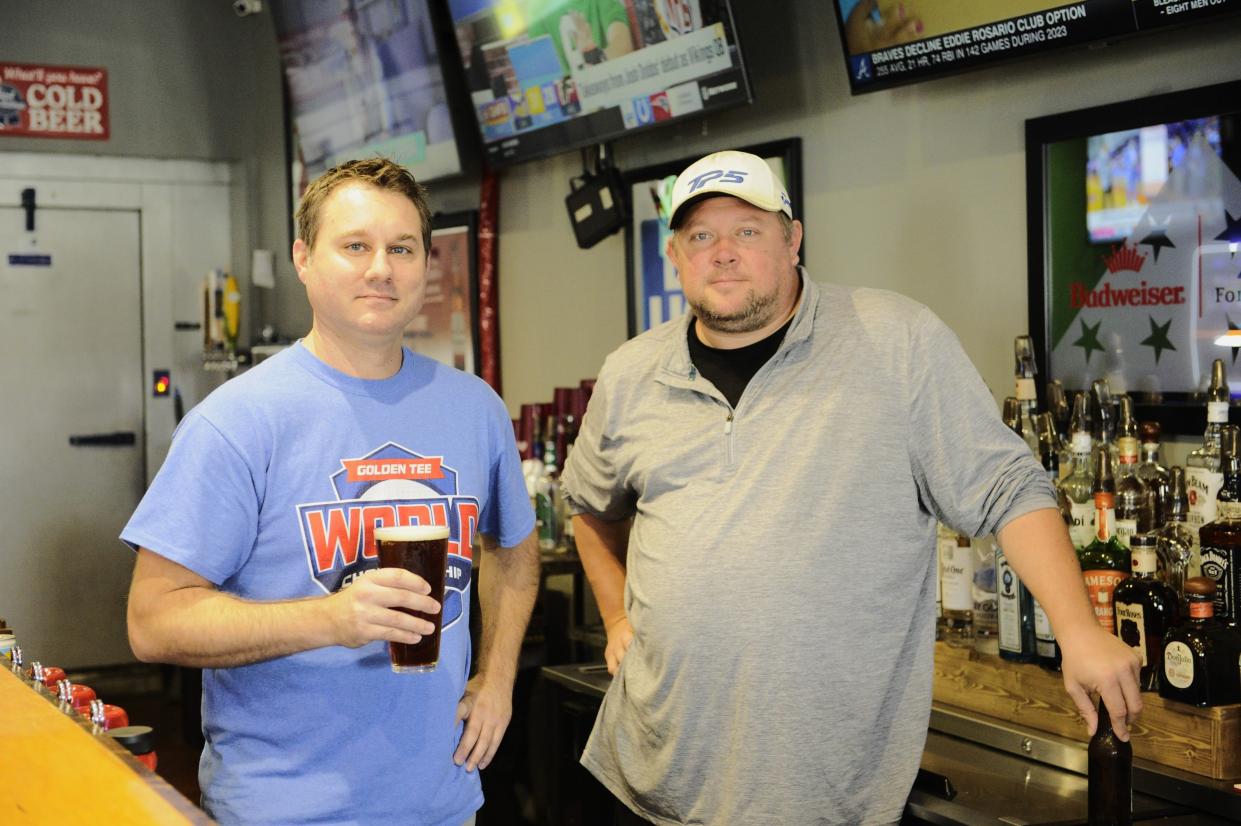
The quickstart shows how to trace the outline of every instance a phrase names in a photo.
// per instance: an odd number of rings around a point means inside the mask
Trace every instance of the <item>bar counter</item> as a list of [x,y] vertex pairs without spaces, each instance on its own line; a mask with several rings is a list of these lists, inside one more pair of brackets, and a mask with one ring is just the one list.
[[10,671],[8,660],[0,657],[0,824],[90,823],[129,824],[205,824],[214,822],[159,776],[148,769],[105,733],[93,734],[91,723],[79,714],[62,711],[49,691],[37,690]]

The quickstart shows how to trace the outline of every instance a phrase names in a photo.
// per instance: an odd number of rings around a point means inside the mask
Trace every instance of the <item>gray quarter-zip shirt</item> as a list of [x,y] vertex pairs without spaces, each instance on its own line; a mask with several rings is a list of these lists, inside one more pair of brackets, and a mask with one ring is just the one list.
[[602,706],[581,762],[622,801],[656,824],[887,824],[899,819],[924,747],[931,697],[934,632],[936,518],[970,535],[994,533],[1015,517],[1057,504],[1044,473],[1021,439],[1001,424],[993,399],[952,333],[925,307],[892,292],[817,284],[803,275],[802,302],[779,350],[753,377],[735,409],[690,363],[686,315],[625,343],[606,359],[561,482],[571,509],[612,520],[634,517],[627,555],[625,606],[635,636]]

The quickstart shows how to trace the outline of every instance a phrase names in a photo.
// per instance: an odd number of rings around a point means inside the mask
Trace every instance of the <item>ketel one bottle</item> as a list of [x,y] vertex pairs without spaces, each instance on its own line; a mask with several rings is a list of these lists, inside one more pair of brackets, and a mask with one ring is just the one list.
[[1094,493],[1096,530],[1094,539],[1087,547],[1079,551],[1079,561],[1092,606],[1101,625],[1110,633],[1115,633],[1113,594],[1115,587],[1128,576],[1131,567],[1129,550],[1122,545],[1115,535],[1115,483],[1112,477],[1110,460],[1106,451],[1098,451],[1095,455]]
[[1167,633],[1165,643],[1159,693],[1161,697],[1202,707],[1241,703],[1241,671],[1238,667],[1238,649],[1236,632],[1217,622],[1213,617],[1215,583],[1207,577],[1193,577],[1186,581],[1185,588],[1188,605],[1188,618]]
[[1239,617],[1238,600],[1241,596],[1241,492],[1241,430],[1236,426],[1224,425],[1221,430],[1221,449],[1223,481],[1217,494],[1216,519],[1200,528],[1201,574],[1216,582],[1215,603],[1215,616],[1225,624],[1235,624]]
[[1221,427],[1228,423],[1229,407],[1229,396],[1223,360],[1216,359],[1213,363],[1211,383],[1207,396],[1207,425],[1202,445],[1190,453],[1186,461],[1186,480],[1189,503],[1188,526],[1195,539],[1194,553],[1190,565],[1190,576],[1197,576],[1199,572],[1199,530],[1215,518],[1217,492],[1223,481],[1220,456]]
[[973,585],[975,564],[971,538],[948,528],[952,540],[939,543],[939,563],[941,568],[944,639],[949,646],[964,648],[973,647]]
[[1072,522],[1069,529],[1072,544],[1079,551],[1089,545],[1094,535],[1093,481],[1091,464],[1092,444],[1091,428],[1088,416],[1087,397],[1082,393],[1077,393],[1074,399],[1071,427],[1071,466],[1068,474],[1061,479],[1059,489],[1069,498]]
[[1132,537],[1130,545],[1133,575],[1116,586],[1113,594],[1116,619],[1116,633],[1124,643],[1136,651],[1141,660],[1140,687],[1145,691],[1157,690],[1161,667],[1164,638],[1168,630],[1178,624],[1180,618],[1179,597],[1176,591],[1158,577],[1156,539],[1153,534],[1137,534]]

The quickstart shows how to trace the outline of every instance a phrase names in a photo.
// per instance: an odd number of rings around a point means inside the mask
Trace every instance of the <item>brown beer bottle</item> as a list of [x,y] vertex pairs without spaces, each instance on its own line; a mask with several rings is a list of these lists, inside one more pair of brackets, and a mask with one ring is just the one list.
[[1101,697],[1098,706],[1098,722],[1096,731],[1088,746],[1088,826],[1132,826],[1132,747],[1130,743],[1119,739],[1114,732],[1106,706]]

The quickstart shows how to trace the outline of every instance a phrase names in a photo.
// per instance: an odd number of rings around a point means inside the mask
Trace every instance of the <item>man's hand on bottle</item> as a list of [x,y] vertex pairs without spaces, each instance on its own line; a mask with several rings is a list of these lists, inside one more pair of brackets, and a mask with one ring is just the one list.
[[606,625],[607,644],[605,650],[605,660],[609,673],[615,676],[626,653],[633,639],[633,631],[626,616],[622,615],[621,617]]
[[1101,697],[1110,714],[1113,729],[1123,742],[1129,739],[1128,726],[1143,708],[1139,685],[1140,663],[1138,655],[1118,638],[1097,625],[1060,639],[1063,656],[1062,673],[1067,692],[1087,724],[1088,734],[1093,736],[1099,721],[1092,695]]

